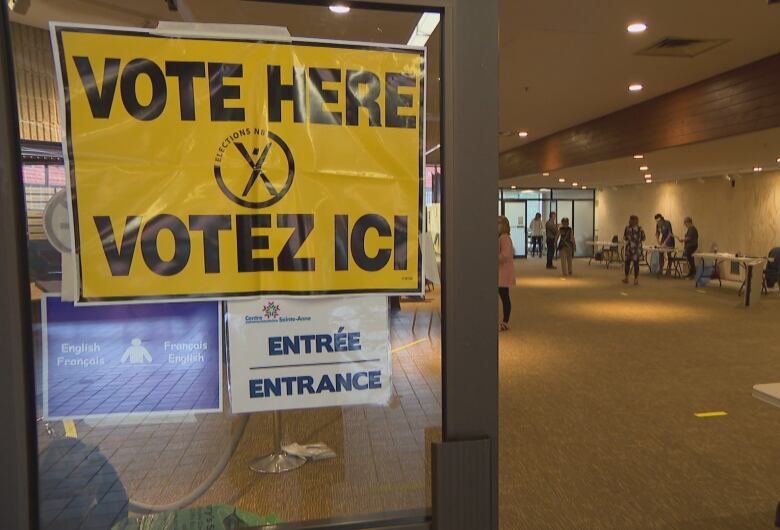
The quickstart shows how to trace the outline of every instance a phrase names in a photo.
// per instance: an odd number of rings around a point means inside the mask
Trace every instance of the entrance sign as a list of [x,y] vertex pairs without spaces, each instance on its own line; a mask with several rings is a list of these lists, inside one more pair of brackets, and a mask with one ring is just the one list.
[[422,290],[419,236],[421,230],[424,141],[424,50],[420,48],[308,40],[277,42],[170,36],[149,31],[53,23],[51,28],[66,124],[63,136],[70,178],[68,182],[80,302],[185,297],[222,298],[262,294],[415,293]]
[[387,404],[391,394],[391,367],[387,299],[380,296],[325,298],[305,300],[294,298],[268,298],[227,302],[228,349],[231,408],[233,413],[268,411],[362,404]]
[[54,296],[45,296],[42,301],[43,343],[43,412],[46,419],[79,418],[92,415],[143,413],[198,412],[217,412],[222,410],[222,346],[221,304],[216,302],[154,303],[77,307]]

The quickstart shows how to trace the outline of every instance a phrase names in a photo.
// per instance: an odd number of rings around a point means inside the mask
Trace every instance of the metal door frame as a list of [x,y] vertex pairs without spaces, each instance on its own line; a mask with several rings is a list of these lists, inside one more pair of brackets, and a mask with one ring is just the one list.
[[[354,7],[417,11],[422,9],[441,12],[442,52],[442,202],[443,236],[442,345],[443,443],[434,445],[433,515],[422,522],[344,521],[320,522],[319,528],[390,528],[416,530],[433,527],[442,530],[498,530],[498,375],[497,308],[495,297],[498,248],[493,217],[498,178],[498,0],[363,0],[349,3]],[[1,421],[7,433],[0,442],[0,485],[4,495],[0,496],[0,528],[31,530],[38,527],[37,468],[34,383],[25,218],[19,147],[19,134],[9,30],[7,1],[0,8],[0,187],[0,292],[4,292],[4,318],[0,319],[0,334],[5,340],[6,361],[0,376]],[[326,6],[331,2],[320,0],[287,0],[292,3]]]

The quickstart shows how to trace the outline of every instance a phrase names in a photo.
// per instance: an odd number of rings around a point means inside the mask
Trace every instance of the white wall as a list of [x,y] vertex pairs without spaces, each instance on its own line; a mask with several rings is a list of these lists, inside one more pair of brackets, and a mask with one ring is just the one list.
[[780,170],[736,177],[735,187],[723,176],[704,179],[693,179],[667,183],[641,184],[601,190],[597,192],[597,217],[598,239],[605,240],[616,234],[622,239],[623,230],[631,214],[637,214],[650,242],[654,242],[655,226],[653,216],[658,212],[672,222],[675,235],[682,236],[685,231],[683,218],[690,215],[699,231],[700,250],[708,252],[714,241],[721,251],[765,257],[770,248],[780,246]]

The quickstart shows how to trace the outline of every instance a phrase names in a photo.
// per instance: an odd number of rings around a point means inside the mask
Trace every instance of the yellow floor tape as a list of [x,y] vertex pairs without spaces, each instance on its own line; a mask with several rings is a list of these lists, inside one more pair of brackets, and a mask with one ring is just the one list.
[[722,411],[715,411],[713,412],[708,412],[694,413],[695,416],[701,418],[711,417],[726,416],[728,412]]
[[65,431],[65,436],[71,438],[78,438],[76,427],[74,421],[70,419],[64,419],[63,423]]
[[415,345],[424,342],[426,342],[430,339],[424,338],[426,339],[420,339],[416,341],[410,343],[396,348],[391,350],[391,353],[395,353],[402,350]]

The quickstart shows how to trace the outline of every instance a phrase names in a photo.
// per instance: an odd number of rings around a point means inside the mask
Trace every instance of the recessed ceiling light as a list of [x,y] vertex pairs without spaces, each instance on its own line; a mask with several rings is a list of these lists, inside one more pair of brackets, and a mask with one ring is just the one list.
[[587,186],[583,185],[582,187],[581,185],[581,189],[585,190],[586,188],[587,190]]
[[516,189],[517,186],[515,185],[511,185],[510,188],[512,189]]
[[559,177],[558,182],[562,183],[566,182],[565,178],[560,178]]
[[573,187],[577,187],[578,185],[578,183],[577,182],[573,182],[572,185]]
[[644,165],[642,166],[640,166],[639,169],[641,171],[646,171],[650,168],[648,166]]
[[639,92],[643,90],[643,85],[638,83],[634,83],[629,85],[628,90],[631,92]]
[[645,184],[650,184],[652,183],[652,179],[649,179],[645,181],[647,183]]
[[349,6],[342,4],[334,4],[329,6],[329,10],[334,13],[340,14],[344,14],[349,13],[351,8]]
[[632,158],[637,159],[642,159],[645,157],[641,154],[636,154],[632,156],[634,157]]
[[645,23],[639,22],[637,23],[633,23],[628,26],[627,27],[627,31],[631,33],[641,33],[647,30],[647,26]]
[[650,179],[652,178],[652,174],[648,173],[644,175],[645,180],[646,179]]
[[763,171],[763,168],[759,166],[757,166],[753,168],[754,173],[755,172],[759,172]]
[[524,138],[528,136],[528,132],[526,131],[520,131],[519,133],[518,131],[518,136]]
[[425,46],[428,40],[435,30],[440,21],[440,14],[432,12],[424,12],[421,16],[410,37],[407,44],[410,46]]
[[780,157],[778,157],[776,161],[776,162],[780,163]]
[[549,176],[549,172],[544,172],[543,171],[542,176]]

